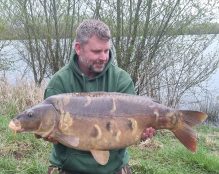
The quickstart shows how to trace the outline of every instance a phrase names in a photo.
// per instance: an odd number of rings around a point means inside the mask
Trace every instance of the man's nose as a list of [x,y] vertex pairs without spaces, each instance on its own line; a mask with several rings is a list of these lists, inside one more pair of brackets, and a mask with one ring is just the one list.
[[102,52],[99,57],[100,60],[105,61],[108,59],[109,55],[109,53]]

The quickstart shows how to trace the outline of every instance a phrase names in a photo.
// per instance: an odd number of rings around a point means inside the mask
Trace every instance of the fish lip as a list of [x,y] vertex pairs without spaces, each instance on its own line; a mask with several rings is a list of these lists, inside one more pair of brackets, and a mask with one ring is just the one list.
[[23,130],[21,127],[21,126],[20,122],[16,120],[12,120],[11,122],[10,120],[9,127],[9,128],[15,131],[16,132],[22,132]]

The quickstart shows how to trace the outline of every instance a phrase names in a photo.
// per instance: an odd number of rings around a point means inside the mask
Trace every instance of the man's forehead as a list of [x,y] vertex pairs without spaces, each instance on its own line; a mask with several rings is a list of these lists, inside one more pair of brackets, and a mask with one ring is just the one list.
[[86,44],[84,45],[86,45],[93,49],[108,48],[108,50],[111,46],[111,44],[110,40],[106,40],[95,38],[90,38]]

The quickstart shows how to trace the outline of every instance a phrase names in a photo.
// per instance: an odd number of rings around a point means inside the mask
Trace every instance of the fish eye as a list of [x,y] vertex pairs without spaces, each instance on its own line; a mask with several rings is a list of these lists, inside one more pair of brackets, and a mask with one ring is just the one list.
[[33,114],[34,113],[30,112],[26,115],[31,118],[33,115]]

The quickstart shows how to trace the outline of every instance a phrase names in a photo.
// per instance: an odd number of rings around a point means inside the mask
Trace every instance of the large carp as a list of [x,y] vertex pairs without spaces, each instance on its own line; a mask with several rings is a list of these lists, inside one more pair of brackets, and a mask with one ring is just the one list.
[[196,151],[197,138],[195,132],[190,128],[195,125],[203,122],[207,117],[205,113],[193,111],[176,110],[155,102],[149,98],[141,96],[117,93],[97,92],[92,92],[90,93],[72,93],[55,95],[46,99],[41,103],[23,112],[17,116],[9,123],[9,127],[16,132],[32,132],[43,137],[51,136],[52,137],[59,142],[69,147],[81,150],[90,151],[97,162],[103,165],[107,163],[109,158],[109,150],[114,149],[123,148],[137,143],[141,140],[141,136],[144,129],[148,127],[152,127],[155,129],[168,129],[174,133],[181,143],[191,151]]

